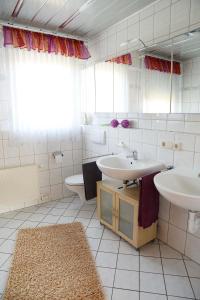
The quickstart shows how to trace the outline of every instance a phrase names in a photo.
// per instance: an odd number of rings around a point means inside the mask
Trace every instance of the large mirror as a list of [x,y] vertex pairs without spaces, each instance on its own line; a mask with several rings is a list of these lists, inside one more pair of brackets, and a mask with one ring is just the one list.
[[100,62],[88,67],[84,71],[84,95],[85,99],[84,104],[84,111],[89,112],[130,112],[153,113],[200,113],[200,31],[196,30],[195,31],[180,35],[172,39],[146,47],[145,45],[136,51],[131,51],[127,54],[120,57],[115,57],[108,61]]

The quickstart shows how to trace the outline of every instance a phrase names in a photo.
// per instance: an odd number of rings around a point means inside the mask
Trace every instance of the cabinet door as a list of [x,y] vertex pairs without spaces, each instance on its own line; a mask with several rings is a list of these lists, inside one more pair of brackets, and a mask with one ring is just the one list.
[[131,241],[135,240],[135,233],[136,227],[135,229],[136,224],[135,220],[137,213],[137,209],[134,205],[134,203],[132,203],[124,199],[118,195],[116,197],[116,215],[117,213],[116,220],[116,231],[117,231],[119,235],[128,240]]
[[100,219],[102,223],[108,226],[109,228],[114,229],[115,225],[115,216],[114,212],[115,204],[115,193],[104,187],[100,187],[98,190],[98,214]]

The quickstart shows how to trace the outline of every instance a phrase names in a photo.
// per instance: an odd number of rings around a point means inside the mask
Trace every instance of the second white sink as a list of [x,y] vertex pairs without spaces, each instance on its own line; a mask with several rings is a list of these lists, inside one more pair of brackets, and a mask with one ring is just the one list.
[[97,165],[102,172],[103,174],[116,179],[125,180],[133,180],[148,174],[158,171],[162,170],[165,166],[161,163],[157,161],[149,160],[134,160],[121,155],[114,155],[110,156],[102,157],[96,161]]
[[200,211],[200,179],[198,176],[198,172],[188,169],[176,169],[164,172],[162,172],[154,177],[154,182],[156,187],[161,195],[169,201],[175,205],[182,207],[182,208],[194,211]]

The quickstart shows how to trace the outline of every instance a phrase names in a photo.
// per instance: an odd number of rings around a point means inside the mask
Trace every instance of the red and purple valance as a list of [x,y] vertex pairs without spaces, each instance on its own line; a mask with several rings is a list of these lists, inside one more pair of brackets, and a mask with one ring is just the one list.
[[83,41],[56,36],[51,35],[42,33],[35,32],[3,26],[4,44],[5,47],[11,45],[16,48],[31,50],[35,50],[39,52],[45,52],[59,54],[70,57],[73,57],[81,59],[86,59],[90,58],[90,54],[88,50]]
[[123,55],[122,55],[118,57],[113,58],[107,61],[109,62],[113,62],[119,64],[133,65],[132,64],[132,60],[131,55],[130,53]]
[[[145,56],[144,61],[145,66],[147,69],[160,71],[161,72],[171,73],[171,61],[165,60],[166,59],[162,59],[155,57],[149,56]],[[181,70],[180,63],[175,61],[174,60],[172,70],[173,74],[181,75]]]

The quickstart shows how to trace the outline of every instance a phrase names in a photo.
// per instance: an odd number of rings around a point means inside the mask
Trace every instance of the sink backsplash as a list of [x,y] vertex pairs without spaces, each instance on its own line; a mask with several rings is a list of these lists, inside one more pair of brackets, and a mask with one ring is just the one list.
[[[129,114],[123,113],[99,113],[92,115],[91,124],[83,126],[83,137],[84,135],[83,151],[85,157],[110,153],[119,153],[125,151],[137,150],[139,158],[145,158],[158,160],[163,162],[167,165],[173,165],[176,167],[186,167],[198,169],[200,172],[200,114],[141,114],[133,113]],[[164,242],[194,260],[200,263],[200,231],[193,235],[187,232],[188,215],[188,211],[174,206],[160,196],[159,227],[159,238]],[[107,126],[101,126],[108,123],[115,118],[119,120],[126,119],[130,120],[133,128],[125,129],[120,127],[114,128]],[[105,130],[106,134],[106,145],[95,144],[92,142],[94,135],[98,134],[98,130]],[[126,147],[120,146],[122,141]]]

